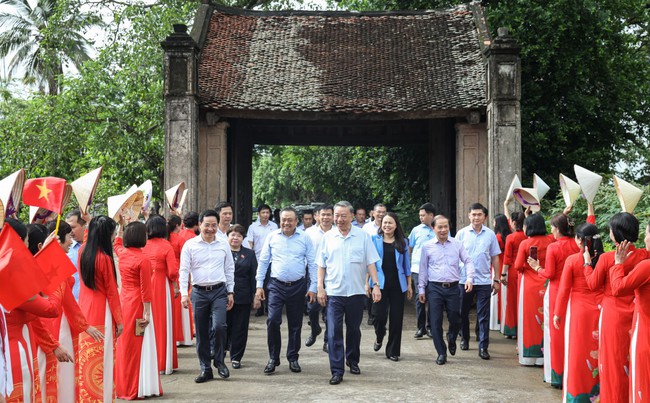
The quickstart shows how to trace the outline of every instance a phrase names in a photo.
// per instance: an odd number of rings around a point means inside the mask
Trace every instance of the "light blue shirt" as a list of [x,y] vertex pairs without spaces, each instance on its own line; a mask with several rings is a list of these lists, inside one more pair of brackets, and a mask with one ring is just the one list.
[[435,238],[435,234],[432,228],[424,224],[420,224],[412,229],[408,239],[409,243],[412,247],[411,264],[411,273],[419,273],[419,265],[421,256],[422,246],[431,239]]
[[[493,281],[491,273],[491,257],[498,256],[501,252],[495,233],[490,229],[483,225],[480,232],[476,234],[471,225],[458,231],[456,235],[456,239],[462,242],[470,256],[474,265],[475,273],[473,285],[491,285]],[[465,268],[461,265],[461,274],[460,283],[464,284],[466,280]]]
[[328,295],[345,297],[356,295],[365,294],[365,282],[368,265],[378,262],[380,258],[371,238],[367,233],[355,226],[351,226],[350,232],[344,237],[338,228],[334,227],[323,236],[319,249],[317,260],[318,266],[325,269],[324,285]]
[[310,238],[303,232],[296,229],[294,233],[290,236],[283,235],[281,228],[270,233],[265,240],[260,256],[256,278],[257,284],[257,288],[262,288],[269,265],[271,265],[271,277],[284,282],[292,282],[297,281],[305,277],[306,273],[306,264],[309,268],[310,286],[310,291],[316,292],[317,286],[317,268],[315,264],[315,255],[313,246]]
[[474,267],[471,258],[461,242],[449,236],[443,244],[436,238],[424,244],[421,254],[418,283],[419,294],[425,294],[426,287],[430,281],[439,282],[452,282],[459,281],[461,276],[459,262],[465,263],[470,279],[474,279]]
[[81,247],[81,244],[73,240],[68,252],[67,255],[78,270],[72,275],[75,280],[74,286],[72,288],[72,292],[75,299],[78,303],[80,288],[79,276],[78,259],[78,254]]

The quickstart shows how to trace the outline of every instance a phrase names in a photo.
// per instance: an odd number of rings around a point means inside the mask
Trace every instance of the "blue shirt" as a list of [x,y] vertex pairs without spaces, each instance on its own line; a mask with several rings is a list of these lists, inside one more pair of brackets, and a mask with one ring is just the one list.
[[470,279],[473,279],[474,273],[474,267],[471,259],[469,255],[461,242],[449,236],[444,243],[440,242],[436,237],[423,245],[421,254],[418,283],[419,294],[425,294],[427,283],[431,281],[438,282],[452,282],[459,281],[461,275],[460,272],[459,261],[465,263]]
[[[483,225],[480,232],[476,234],[471,225],[458,231],[456,235],[456,239],[462,242],[470,256],[474,265],[475,273],[473,285],[492,285],[491,264],[491,257],[498,256],[501,252],[495,233],[487,227]],[[463,266],[461,266],[461,274],[460,283],[465,283],[466,277],[465,271]]]
[[80,288],[79,276],[78,259],[78,254],[81,247],[81,244],[73,240],[68,252],[67,255],[78,270],[73,274],[75,281],[72,291],[74,298],[78,303]]
[[432,228],[424,224],[420,224],[412,229],[408,239],[409,240],[409,244],[412,248],[411,263],[411,273],[419,273],[419,262],[420,262],[422,246],[430,240],[435,238],[435,234]]
[[365,294],[365,282],[368,266],[378,262],[380,258],[369,234],[352,225],[347,236],[343,236],[338,228],[334,227],[323,236],[319,249],[317,260],[318,266],[325,269],[324,286],[328,295],[345,297],[356,295]]
[[296,229],[294,233],[290,236],[283,235],[281,228],[270,233],[267,237],[262,248],[256,278],[257,284],[257,288],[262,288],[269,265],[271,263],[271,277],[284,282],[292,282],[297,281],[305,277],[306,273],[306,264],[309,268],[310,286],[310,291],[316,292],[317,286],[317,269],[315,263],[315,255],[313,246],[310,238],[303,232]]

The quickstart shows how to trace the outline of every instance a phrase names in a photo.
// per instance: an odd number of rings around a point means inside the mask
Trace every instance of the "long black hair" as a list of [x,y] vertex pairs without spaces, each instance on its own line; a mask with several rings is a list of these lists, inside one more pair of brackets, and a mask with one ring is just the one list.
[[[395,240],[393,245],[398,252],[403,254],[406,251],[407,243],[401,224],[398,217],[395,213],[391,212],[387,212],[385,217],[390,217],[394,219],[396,226],[394,233]],[[380,224],[378,231],[378,235],[383,235],[383,231]]]
[[92,219],[89,224],[87,241],[84,246],[80,261],[80,269],[81,277],[87,288],[96,289],[95,280],[95,264],[98,253],[103,253],[109,257],[113,270],[114,277],[117,279],[116,271],[113,258],[112,236],[116,228],[116,222],[108,216],[100,215]]
[[167,226],[168,234],[170,234],[176,230],[176,228],[180,226],[182,222],[180,217],[176,215],[171,215],[167,221]]
[[502,242],[505,243],[507,236],[511,234],[511,230],[506,216],[502,214],[497,214],[494,219],[495,223],[494,232],[501,235]]
[[516,212],[511,213],[511,220],[514,225],[515,229],[515,231],[523,231],[523,228],[525,217],[524,213],[520,211],[516,211]]
[[584,253],[584,248],[586,245],[591,257],[592,267],[595,267],[599,258],[604,252],[603,244],[600,236],[598,233],[598,229],[595,225],[588,223],[583,223],[576,228],[576,237],[582,241],[583,249],[579,253]]

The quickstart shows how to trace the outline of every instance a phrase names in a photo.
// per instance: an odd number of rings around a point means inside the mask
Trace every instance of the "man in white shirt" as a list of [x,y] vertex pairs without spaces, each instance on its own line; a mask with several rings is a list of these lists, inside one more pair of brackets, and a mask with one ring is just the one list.
[[362,207],[360,207],[356,209],[355,214],[355,220],[351,224],[359,228],[363,228],[366,223],[366,209]]
[[[333,205],[323,205],[318,208],[318,220],[319,224],[308,228],[305,232],[311,239],[315,252],[318,257],[318,250],[321,240],[325,234],[332,229]],[[313,303],[308,304],[307,312],[309,317],[309,323],[311,327],[311,332],[306,340],[305,344],[308,348],[314,344],[318,336],[322,331],[319,321],[319,312],[321,312],[321,305],[316,301]],[[324,340],[323,351],[328,352],[327,322],[326,315],[326,306],[322,307],[322,317],[326,327],[326,332],[324,336]]]
[[387,209],[385,205],[381,203],[379,203],[374,206],[373,211],[373,215],[374,219],[363,226],[363,230],[367,233],[372,236],[377,234],[384,216],[386,215]]
[[[334,220],[337,226],[324,235],[320,245],[317,258],[318,272],[318,301],[323,306],[328,303],[327,326],[328,330],[330,367],[332,376],[329,382],[333,386],[342,382],[345,367],[344,363],[348,365],[352,374],[359,375],[360,345],[361,333],[360,328],[366,296],[366,275],[369,275],[374,285],[372,292],[373,299],[376,303],[382,298],[378,283],[377,271],[375,264],[380,258],[370,236],[351,224],[354,213],[354,209],[348,201],[341,201],[334,206]],[[346,344],[344,348],[343,333],[344,322],[346,329]]]
[[[213,378],[211,363],[211,359],[221,378],[229,378],[229,372],[224,363],[226,338],[226,312],[232,308],[234,301],[233,293],[234,287],[234,263],[229,244],[216,236],[218,228],[218,213],[213,210],[206,210],[199,217],[200,236],[190,239],[184,244],[181,254],[179,274],[181,301],[184,308],[189,307],[188,282],[191,275],[193,289],[191,297],[194,310],[194,319],[196,331],[196,347],[201,369],[200,375],[195,379],[195,383],[203,383]],[[214,356],[210,355],[211,345],[210,335],[214,335]]]
[[271,212],[270,206],[266,204],[263,204],[258,207],[258,219],[249,226],[246,237],[248,240],[250,248],[254,250],[258,263],[260,258],[260,254],[266,238],[271,232],[278,229],[278,225],[270,220]]
[[226,201],[217,203],[217,204],[215,209],[218,215],[218,227],[217,231],[216,236],[226,241],[227,241],[227,233],[231,226],[233,218],[233,211],[232,204]]
[[305,231],[314,225],[314,211],[312,210],[306,210],[302,212],[301,216],[301,220],[302,222],[300,226],[298,226],[298,229]]

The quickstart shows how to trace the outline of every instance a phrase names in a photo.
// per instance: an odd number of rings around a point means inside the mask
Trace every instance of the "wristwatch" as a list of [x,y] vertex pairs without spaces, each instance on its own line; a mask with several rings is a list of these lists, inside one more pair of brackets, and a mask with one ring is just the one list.
[[373,288],[375,287],[379,287],[379,284],[378,283],[374,283]]

